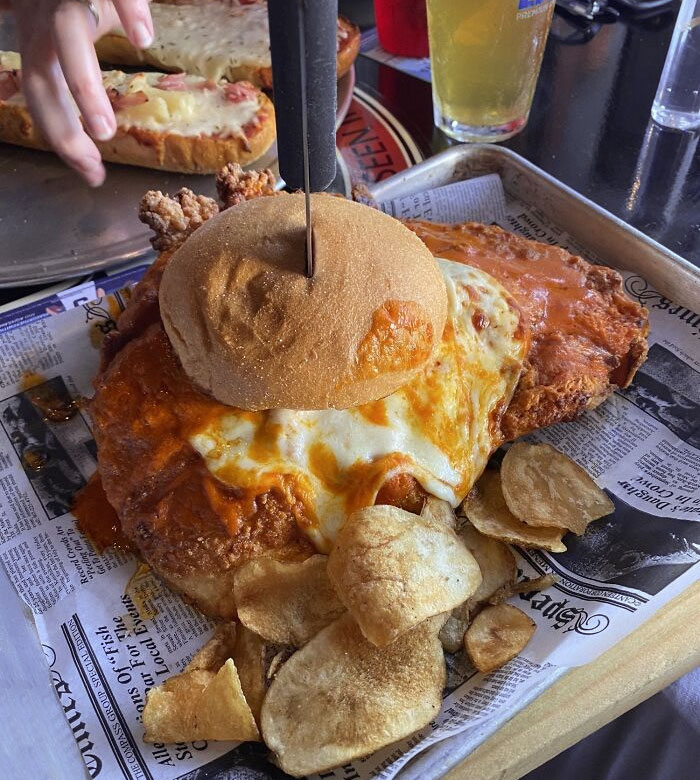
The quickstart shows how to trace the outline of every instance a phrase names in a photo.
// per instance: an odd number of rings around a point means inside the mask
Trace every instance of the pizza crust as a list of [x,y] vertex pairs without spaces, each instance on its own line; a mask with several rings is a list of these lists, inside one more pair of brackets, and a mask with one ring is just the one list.
[[[202,135],[196,136],[184,136],[176,133],[147,130],[137,127],[119,128],[115,136],[107,142],[95,142],[104,160],[113,162],[186,173],[214,173],[230,161],[244,165],[253,162],[268,150],[275,138],[274,106],[266,95],[260,94],[259,124],[250,137],[234,136],[223,138]],[[0,101],[0,141],[31,148],[46,150],[51,149],[36,128],[26,106],[12,104]]]

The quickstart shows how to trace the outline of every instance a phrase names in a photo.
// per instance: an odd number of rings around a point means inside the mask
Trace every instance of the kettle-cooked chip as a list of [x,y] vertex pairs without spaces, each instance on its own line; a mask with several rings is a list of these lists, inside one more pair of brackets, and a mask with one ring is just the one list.
[[503,494],[508,507],[513,514],[524,522],[532,526],[560,527],[580,535],[584,533],[589,523],[613,512],[615,507],[610,499],[581,466],[570,458],[549,445],[520,442],[510,447],[503,460],[501,470]]
[[211,639],[195,654],[184,671],[206,670],[216,673],[224,664],[228,658],[234,657],[234,651],[237,635],[237,627],[234,622],[219,623]]
[[146,742],[185,742],[195,740],[209,740],[254,741],[260,738],[253,714],[244,697],[233,660],[229,658],[216,673],[202,668],[184,672],[169,679],[162,685],[149,691],[143,714]]
[[481,672],[488,673],[504,665],[515,657],[527,645],[535,631],[536,625],[524,612],[509,604],[486,607],[476,616],[467,630],[464,639],[465,648],[474,666]]
[[463,606],[455,609],[442,627],[439,633],[439,639],[445,651],[451,653],[457,653],[463,646],[463,642],[464,636],[469,624],[469,615],[468,610],[463,610]]
[[282,646],[282,648],[272,655],[269,660],[266,671],[266,679],[268,686],[271,681],[276,675],[289,658],[293,655],[296,650],[290,646]]
[[509,586],[509,597],[516,594],[537,592],[545,590],[555,584],[558,580],[556,576],[551,574],[547,574],[535,578],[527,579],[516,582]]
[[378,646],[385,646],[409,629],[431,616],[445,612],[462,603],[477,589],[481,581],[481,573],[475,559],[453,530],[443,521],[419,516],[392,506],[383,505],[369,507],[356,511],[348,518],[339,532],[328,562],[328,574],[339,595],[369,641]]
[[232,654],[243,692],[257,723],[259,723],[260,711],[267,688],[266,673],[266,659],[270,644],[242,624],[237,626],[235,641],[232,650]]
[[478,589],[468,600],[471,607],[486,601],[498,590],[514,582],[516,574],[516,562],[512,551],[505,543],[481,533],[469,522],[465,522],[457,533],[478,562],[482,575],[482,582]]
[[469,521],[465,520],[457,533],[477,561],[482,574],[482,581],[478,589],[465,603],[454,608],[450,616],[441,630],[439,637],[446,652],[455,653],[462,649],[464,635],[469,625],[471,613],[482,604],[490,600],[495,594],[506,593],[513,583],[516,575],[516,565],[515,558],[509,546],[504,543],[480,533]]
[[488,536],[526,548],[538,548],[556,552],[565,552],[566,548],[562,541],[564,529],[553,527],[534,527],[522,522],[509,510],[502,492],[500,474],[496,471],[486,470],[463,503],[461,509],[478,531]]
[[318,634],[282,666],[270,686],[262,708],[261,729],[266,744],[273,750],[282,769],[293,776],[303,776],[339,766],[407,736],[425,725],[439,712],[446,675],[444,656],[437,634],[444,618],[440,617],[427,620],[404,634],[388,647],[379,648],[367,641],[350,614],[345,614]]
[[557,577],[551,574],[547,574],[536,578],[524,579],[518,582],[511,582],[494,592],[488,600],[488,603],[495,605],[505,602],[513,596],[518,594],[535,592],[545,590],[557,582]]
[[433,521],[442,521],[452,529],[456,529],[456,518],[454,510],[449,503],[430,495],[425,501],[423,508],[421,512],[421,517],[429,519]]
[[314,555],[302,562],[283,562],[268,558],[253,559],[238,570],[234,578],[234,591],[239,620],[252,631],[272,642],[299,647],[345,611],[327,575],[326,566],[328,558],[322,555]]

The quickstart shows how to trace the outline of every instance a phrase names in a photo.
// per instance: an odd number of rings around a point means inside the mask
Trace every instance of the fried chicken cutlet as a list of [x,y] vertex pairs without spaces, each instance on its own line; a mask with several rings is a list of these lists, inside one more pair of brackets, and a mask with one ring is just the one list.
[[525,314],[532,333],[532,345],[516,391],[501,421],[501,429],[506,440],[513,440],[538,428],[573,419],[604,401],[615,389],[627,387],[647,354],[648,319],[646,310],[624,294],[620,274],[608,267],[593,265],[561,248],[526,239],[497,227],[474,223],[444,225],[415,220],[405,223],[423,240],[434,255],[478,267],[499,280],[514,297]]
[[[152,194],[143,202],[142,216],[156,227],[159,244],[167,249],[138,286],[114,333],[104,342],[102,367],[95,381],[96,393],[90,408],[98,447],[99,473],[107,496],[120,518],[123,532],[142,556],[167,582],[211,616],[230,617],[236,613],[232,585],[234,569],[247,559],[265,554],[289,561],[308,557],[315,551],[303,529],[308,521],[303,505],[276,487],[255,493],[227,485],[212,475],[189,441],[193,431],[231,410],[197,390],[184,372],[159,320],[158,287],[172,248],[202,222],[202,214],[216,211],[209,203],[182,209],[198,202],[192,193],[174,199]],[[567,253],[476,224],[453,227],[412,223],[412,227],[435,254],[483,268],[501,281],[522,309],[524,327],[532,331],[532,345],[511,402],[494,422],[492,433],[494,446],[541,426],[573,418],[631,380],[646,351],[647,313],[623,295],[620,275],[609,269],[595,267]],[[399,470],[388,478],[376,496],[376,503],[390,503],[418,513],[427,494],[414,477]],[[247,187],[251,196],[272,193],[267,180],[247,181],[232,168],[218,183],[228,202],[245,200]]]

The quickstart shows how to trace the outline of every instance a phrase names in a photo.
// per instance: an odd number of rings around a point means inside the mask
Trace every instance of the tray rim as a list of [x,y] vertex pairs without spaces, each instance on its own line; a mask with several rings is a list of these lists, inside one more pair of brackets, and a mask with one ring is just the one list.
[[[70,271],[65,266],[69,259],[69,250],[44,257],[31,268],[27,268],[19,278],[12,278],[13,266],[9,262],[0,274],[0,289],[16,288],[74,280],[96,272],[145,259],[152,251],[149,240],[150,230],[140,230],[134,214],[135,227],[132,235],[111,244],[98,252],[92,249],[88,255],[79,251],[72,256],[76,266]],[[353,100],[356,76],[354,63],[349,70],[338,81],[338,101],[336,107],[335,132],[341,126]],[[276,166],[277,162],[276,139],[272,148],[245,168],[255,168],[257,164]],[[38,154],[53,155],[53,153],[41,150],[31,150]],[[284,186],[281,178],[277,175],[279,187]],[[108,167],[118,163],[108,163]],[[193,174],[194,178],[202,174]]]
[[558,192],[563,199],[568,199],[596,219],[611,223],[610,227],[659,256],[690,283],[689,293],[693,300],[692,306],[700,307],[700,268],[688,260],[636,228],[512,150],[495,144],[458,144],[382,181],[368,187],[370,194],[379,201],[405,196],[426,188],[424,182],[421,186],[416,186],[420,180],[426,181],[435,170],[454,168],[462,163],[482,157],[486,161],[508,165]]

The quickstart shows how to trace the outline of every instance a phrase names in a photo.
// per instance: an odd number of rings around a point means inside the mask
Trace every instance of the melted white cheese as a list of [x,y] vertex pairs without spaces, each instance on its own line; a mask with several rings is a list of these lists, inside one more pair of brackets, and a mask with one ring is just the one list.
[[519,329],[519,314],[505,290],[489,274],[452,261],[440,260],[448,291],[448,323],[433,365],[408,385],[372,404],[345,410],[298,411],[278,410],[256,413],[234,411],[190,439],[212,473],[227,484],[261,491],[277,486],[292,500],[301,501],[314,521],[306,531],[318,549],[327,552],[349,511],[373,504],[384,481],[400,471],[414,476],[426,491],[457,506],[484,468],[489,456],[500,441],[494,439],[494,416],[508,404],[517,383],[528,346]]
[[[177,5],[154,3],[150,6],[155,30],[155,41],[147,51],[164,67],[204,76],[218,81],[230,71],[240,67],[263,68],[271,67],[267,4],[263,3],[230,6],[219,2],[213,2],[202,5]],[[338,24],[337,45],[348,36],[348,31]],[[110,34],[125,36],[124,28],[116,27]]]
[[[155,40],[148,50],[164,67],[196,74],[218,81],[231,69],[244,66],[258,68],[270,67],[269,36],[266,4],[262,3],[231,7],[217,2],[198,6],[154,3],[150,6],[155,32]],[[125,36],[124,30],[118,26],[111,33]]]
[[[123,129],[136,128],[191,137],[203,135],[224,138],[244,134],[243,128],[249,123],[255,121],[258,114],[260,93],[252,89],[250,97],[235,103],[227,99],[225,94],[226,82],[211,89],[203,89],[202,85],[208,84],[207,79],[198,76],[180,75],[185,89],[160,89],[157,84],[166,74],[155,72],[128,74],[118,70],[101,72],[105,89],[114,88],[121,95],[143,92],[149,100],[138,105],[118,107],[115,111],[117,125]],[[20,54],[13,52],[0,52],[0,70],[21,70]],[[5,102],[14,105],[25,105],[24,95],[20,91]]]
[[216,135],[223,137],[240,134],[244,126],[255,119],[259,105],[259,92],[253,91],[249,99],[234,103],[227,99],[222,85],[212,89],[201,89],[207,80],[201,77],[183,76],[185,90],[166,90],[158,88],[158,82],[165,74],[149,72],[130,75],[119,71],[107,71],[102,73],[105,88],[114,87],[122,94],[145,92],[149,101],[137,105],[120,108],[114,112],[120,127],[136,127],[158,131],[176,133],[183,136]]

